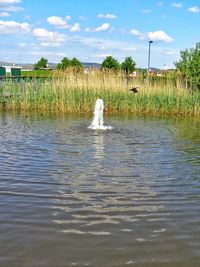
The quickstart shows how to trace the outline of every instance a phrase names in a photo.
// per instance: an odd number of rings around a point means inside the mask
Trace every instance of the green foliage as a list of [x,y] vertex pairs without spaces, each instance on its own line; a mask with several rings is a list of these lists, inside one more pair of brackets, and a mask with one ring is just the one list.
[[101,68],[106,68],[110,69],[117,70],[120,68],[120,64],[119,63],[116,59],[111,56],[107,56],[104,61],[103,61],[101,66],[103,67]]
[[76,58],[74,58],[70,61],[70,65],[73,67],[80,67],[78,68],[82,67],[82,65],[80,61]]
[[187,49],[183,51],[180,51],[180,57],[181,57],[180,61],[174,63],[177,69],[186,80],[188,82],[189,82],[190,87],[196,89],[200,89],[200,43],[197,43],[195,48]]
[[123,70],[127,73],[125,74],[133,73],[131,72],[135,71],[136,67],[136,63],[135,62],[132,58],[133,57],[126,57],[124,62],[122,62],[121,66],[122,70]]
[[53,71],[54,70],[33,70],[31,71],[22,71],[22,76],[27,77],[52,77]]
[[[94,108],[94,104],[97,98],[101,98],[105,101],[107,112],[114,113],[156,114],[187,115],[200,116],[200,91],[191,92],[186,90],[171,79],[166,77],[150,77],[150,82],[144,84],[144,80],[139,76],[129,78],[128,85],[126,75],[115,73],[111,71],[94,70],[91,75],[87,75],[82,71],[74,71],[74,68],[69,68],[63,71],[59,70],[51,71],[52,78],[24,79],[22,83],[6,81],[0,85],[0,110],[27,110],[76,113],[78,112],[83,113],[89,112],[92,113]],[[138,94],[134,94],[128,90],[134,85],[139,85]],[[32,71],[37,74],[42,71]],[[49,71],[43,70],[44,74]]]
[[[196,116],[200,114],[200,92],[196,92],[193,94],[184,94],[179,96],[175,94],[164,94],[162,91],[149,94],[148,91],[135,95],[126,91],[111,90],[107,88],[94,90],[94,88],[77,86],[77,81],[75,81],[73,87],[69,86],[66,79],[62,80],[58,80],[42,82],[37,81],[20,84],[21,83],[4,84],[0,91],[0,110],[27,110],[60,112],[77,113],[93,112],[94,104],[97,98],[102,98],[105,102],[107,111],[115,113],[118,112],[122,113],[149,114],[194,115]],[[10,93],[11,97],[4,97]]]
[[38,70],[43,68],[47,68],[48,64],[48,59],[42,57],[35,65],[34,63],[34,70]]
[[65,69],[69,67],[74,67],[81,68],[82,66],[81,62],[76,58],[74,58],[71,60],[70,60],[66,57],[64,57],[61,61],[61,62],[57,64],[57,69]]
[[65,69],[70,66],[70,60],[66,57],[65,57],[60,61],[62,62],[57,64],[57,69]]

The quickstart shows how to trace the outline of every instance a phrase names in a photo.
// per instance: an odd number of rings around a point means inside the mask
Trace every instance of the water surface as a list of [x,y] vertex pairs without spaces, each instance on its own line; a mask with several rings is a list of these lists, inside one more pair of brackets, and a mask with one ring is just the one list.
[[105,124],[113,126],[113,130],[101,131],[87,129],[92,118],[70,117],[64,116],[9,114],[1,113],[0,118],[0,253],[0,267],[57,267],[80,266],[108,267],[141,266],[193,267],[199,266],[200,256],[200,121],[192,119],[172,119],[125,117],[105,118]]

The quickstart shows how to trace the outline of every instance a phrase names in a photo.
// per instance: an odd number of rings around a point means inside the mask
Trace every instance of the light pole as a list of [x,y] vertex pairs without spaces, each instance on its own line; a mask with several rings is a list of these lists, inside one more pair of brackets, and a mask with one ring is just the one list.
[[153,42],[151,39],[149,42],[148,58],[148,64],[147,73],[149,73],[150,67],[150,57],[151,49],[151,45]]

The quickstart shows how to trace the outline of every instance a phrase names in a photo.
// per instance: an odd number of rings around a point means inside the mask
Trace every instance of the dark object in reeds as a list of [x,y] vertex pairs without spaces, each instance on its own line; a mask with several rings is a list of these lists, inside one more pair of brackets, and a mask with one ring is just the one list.
[[132,88],[128,91],[132,91],[134,93],[138,93],[138,92],[137,88],[139,87],[134,87]]
[[4,98],[10,98],[14,95],[13,94],[9,92],[5,92],[3,95]]

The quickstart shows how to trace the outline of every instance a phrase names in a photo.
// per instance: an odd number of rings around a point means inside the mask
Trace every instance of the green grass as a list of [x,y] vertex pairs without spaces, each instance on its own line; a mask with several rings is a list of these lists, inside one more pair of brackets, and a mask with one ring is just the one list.
[[[159,114],[178,115],[189,116],[200,115],[200,92],[191,93],[183,88],[177,87],[169,81],[163,84],[159,81],[152,84],[146,83],[139,78],[135,78],[127,83],[122,76],[110,73],[96,72],[87,75],[83,73],[77,73],[72,70],[67,72],[56,72],[52,73],[52,79],[43,82],[39,81],[16,83],[7,82],[0,85],[0,108],[6,110],[46,111],[55,112],[78,113],[89,113],[93,112],[96,99],[101,97],[104,101],[105,111],[110,113]],[[134,85],[139,85],[138,94],[134,94],[128,90]]]
[[53,73],[53,71],[51,70],[33,70],[31,71],[22,71],[21,74],[22,76],[29,77],[52,77]]

